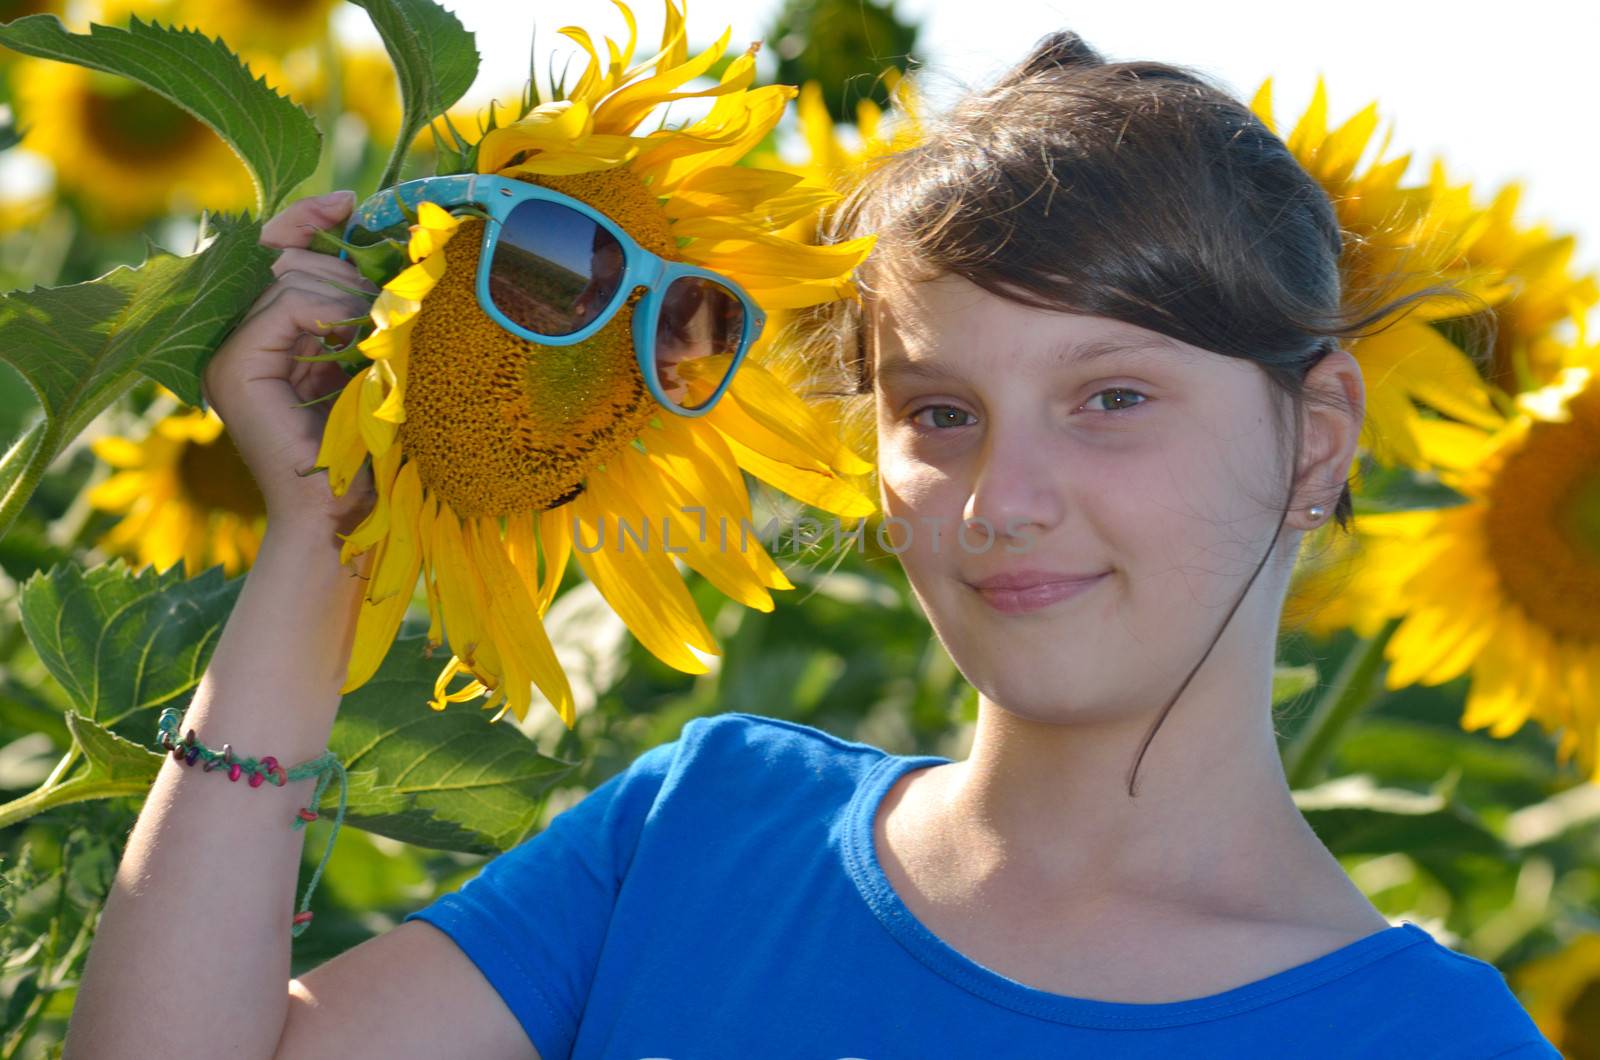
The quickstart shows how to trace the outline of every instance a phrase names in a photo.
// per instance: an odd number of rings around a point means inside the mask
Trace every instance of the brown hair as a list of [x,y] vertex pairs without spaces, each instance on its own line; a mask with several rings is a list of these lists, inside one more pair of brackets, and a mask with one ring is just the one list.
[[[1343,231],[1326,191],[1249,107],[1192,70],[1152,61],[1108,62],[1073,32],[1059,31],[1042,38],[1027,57],[987,89],[965,95],[910,148],[874,160],[821,224],[822,243],[876,232],[877,243],[858,280],[868,298],[879,292],[874,278],[930,279],[951,273],[1023,306],[1113,318],[1258,366],[1270,381],[1281,435],[1287,406],[1294,410],[1292,470],[1302,444],[1300,414],[1307,401],[1344,403],[1343,395],[1322,395],[1304,386],[1309,369],[1342,341],[1382,331],[1386,320],[1428,297],[1459,298],[1476,310],[1480,301],[1445,283],[1390,297],[1407,277],[1403,270],[1367,279],[1369,269],[1343,271],[1363,278],[1363,288],[1349,291],[1341,268],[1361,252],[1360,237]],[[872,363],[866,353],[862,303],[842,300],[799,312],[788,333],[821,387],[812,394],[845,399],[841,412],[853,434],[872,407]],[[1216,642],[1273,550],[1269,549],[1211,643],[1145,738],[1129,776],[1129,793],[1149,741]],[[1347,481],[1334,507],[1335,523],[1347,534],[1354,506]],[[1280,504],[1279,533],[1289,508]]]

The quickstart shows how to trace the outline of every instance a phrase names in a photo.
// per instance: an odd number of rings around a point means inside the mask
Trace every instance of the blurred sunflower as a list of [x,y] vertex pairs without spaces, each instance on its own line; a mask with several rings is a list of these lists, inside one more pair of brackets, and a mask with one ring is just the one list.
[[[1495,306],[1496,333],[1491,362],[1484,373],[1491,382],[1511,394],[1549,384],[1560,369],[1566,341],[1556,332],[1563,324],[1582,318],[1600,299],[1600,283],[1594,273],[1574,274],[1573,264],[1576,242],[1571,234],[1555,236],[1544,226],[1521,227],[1514,220],[1522,189],[1521,182],[1510,182],[1497,192],[1485,211],[1487,223],[1466,249],[1467,262],[1503,271],[1511,288],[1509,295]],[[1432,181],[1435,188],[1444,184],[1443,165],[1435,162]]]
[[1509,977],[1518,997],[1543,1034],[1570,1060],[1600,1060],[1600,932],[1585,932],[1572,939],[1563,949],[1520,965]]
[[[1330,132],[1324,79],[1319,75],[1310,103],[1285,140],[1287,148],[1328,193],[1348,240],[1342,270],[1348,290],[1361,293],[1396,276],[1405,277],[1390,293],[1397,297],[1436,283],[1446,283],[1493,306],[1509,294],[1497,269],[1473,266],[1463,254],[1489,224],[1489,218],[1470,207],[1468,188],[1449,189],[1439,182],[1424,188],[1402,188],[1399,182],[1409,164],[1410,154],[1382,162],[1389,134],[1363,171],[1357,171],[1379,121],[1374,102]],[[1418,430],[1424,421],[1413,401],[1421,402],[1457,420],[1492,429],[1501,418],[1473,361],[1433,323],[1462,315],[1461,302],[1426,298],[1382,331],[1348,344],[1367,381],[1367,414],[1362,447],[1381,463],[1425,470]],[[1250,106],[1270,130],[1279,131],[1272,114],[1272,78],[1265,79]]]
[[19,123],[27,129],[20,145],[52,163],[59,192],[78,197],[92,226],[124,230],[168,213],[254,208],[255,188],[242,162],[212,129],[161,96],[126,79],[72,64],[26,57],[18,61],[12,73]]
[[[799,89],[796,114],[802,156],[793,161],[771,148],[758,149],[748,158],[751,164],[793,173],[801,178],[794,191],[810,191],[816,196],[816,208],[803,213],[782,230],[783,236],[806,244],[816,243],[830,204],[848,192],[874,160],[915,145],[922,137],[921,108],[910,80],[902,77],[898,69],[888,66],[879,77],[894,105],[889,115],[868,96],[857,100],[854,137],[842,137],[817,82],[808,82]],[[799,343],[784,341],[793,311],[773,310],[757,347],[767,368],[795,392],[807,390],[817,369]],[[818,398],[812,399],[814,405],[836,424],[848,447],[869,453],[876,445],[875,411],[869,400]],[[867,492],[877,492],[869,471],[851,482]]]
[[[160,417],[142,440],[107,434],[90,442],[94,454],[117,470],[85,495],[93,507],[125,516],[95,543],[101,550],[134,558],[139,566],[152,564],[161,572],[182,559],[189,577],[220,562],[229,577],[253,563],[265,529],[266,508],[252,478],[214,410],[193,409]],[[176,396],[161,388],[164,395],[176,402]]]
[[[1456,507],[1358,515],[1354,536],[1338,546],[1336,557],[1296,578],[1290,608],[1315,611],[1305,628],[1320,636],[1349,625],[1360,637],[1375,637],[1390,617],[1404,617],[1385,646],[1387,688],[1441,684],[1471,670],[1471,684],[1460,725],[1467,731],[1487,728],[1492,737],[1508,737],[1532,718],[1560,738],[1557,755],[1562,766],[1575,756],[1583,773],[1600,781],[1600,614],[1592,604],[1600,590],[1600,350],[1580,347],[1550,386],[1516,396],[1517,414],[1489,430],[1444,420],[1419,420],[1415,428],[1422,456],[1442,482],[1468,499]],[[1306,599],[1330,600],[1327,607],[1303,608]],[[1357,549],[1363,554],[1359,565],[1344,562]]]
[[[344,539],[344,558],[376,548],[344,692],[370,679],[393,639],[421,572],[430,614],[429,644],[441,644],[441,619],[453,656],[436,681],[434,708],[492,692],[484,706],[525,718],[536,684],[569,728],[575,724],[572,693],[541,623],[572,556],[645,649],[680,672],[708,672],[699,655],[720,653],[671,557],[675,553],[729,598],[764,612],[774,607],[769,590],[793,588],[758,541],[734,540],[752,511],[741,469],[806,503],[848,519],[872,513],[875,501],[843,480],[871,466],[847,448],[825,421],[750,354],[716,408],[699,417],[674,416],[652,401],[630,340],[634,294],[603,329],[584,342],[558,348],[526,342],[502,329],[479,308],[474,291],[485,222],[423,202],[405,245],[410,264],[386,283],[371,309],[372,332],[356,345],[371,361],[343,388],[330,414],[318,460],[338,495],[370,455],[377,498],[372,515]],[[605,40],[606,62],[582,28],[562,29],[590,58],[580,78],[516,123],[488,131],[476,145],[476,171],[538,183],[585,201],[623,225],[647,250],[721,272],[746,288],[766,311],[855,296],[850,274],[870,250],[872,239],[814,248],[783,237],[780,229],[819,203],[794,175],[737,163],[778,124],[794,87],[753,87],[755,46],[733,60],[711,88],[680,90],[723,57],[732,29],[702,54],[688,58],[682,11],[668,0],[660,52],[632,68],[637,28],[630,8],[616,0],[630,31],[625,49]],[[637,134],[637,128],[661,103],[697,97],[714,100],[705,116],[689,125]],[[691,394],[712,384],[725,356],[677,365]],[[624,550],[623,527],[645,528],[641,547]],[[458,671],[473,678],[457,692],[445,691]],[[606,545],[605,521],[615,521],[616,545]],[[660,521],[661,544],[651,548],[650,524]]]
[[321,42],[330,33],[330,16],[340,0],[230,0],[226,3],[204,2],[200,0],[99,0],[94,20],[106,24],[123,24],[128,14],[136,14],[145,21],[157,16],[164,23],[197,28],[212,37],[219,37],[237,52],[246,48],[252,58],[259,56],[280,56]]
[[384,49],[371,47],[341,47],[339,54],[344,111],[360,116],[371,139],[385,146],[392,144],[397,135],[402,118],[397,76],[392,61]]

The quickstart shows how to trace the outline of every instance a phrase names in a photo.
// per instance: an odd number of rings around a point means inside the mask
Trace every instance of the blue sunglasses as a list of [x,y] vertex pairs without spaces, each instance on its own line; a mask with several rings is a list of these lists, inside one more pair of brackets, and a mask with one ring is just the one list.
[[[582,342],[604,327],[638,287],[646,290],[632,317],[633,338],[640,371],[656,401],[679,416],[701,416],[715,407],[765,325],[765,314],[744,289],[724,275],[686,263],[667,260],[643,247],[614,221],[582,201],[526,181],[484,174],[463,174],[413,179],[376,193],[352,214],[344,236],[347,243],[358,227],[374,233],[414,220],[417,204],[426,200],[443,208],[474,203],[488,213],[475,290],[481,309],[510,333],[542,345],[563,346]],[[686,385],[669,374],[682,359],[732,354],[725,373],[711,395],[697,405],[682,405],[673,395],[686,393]]]

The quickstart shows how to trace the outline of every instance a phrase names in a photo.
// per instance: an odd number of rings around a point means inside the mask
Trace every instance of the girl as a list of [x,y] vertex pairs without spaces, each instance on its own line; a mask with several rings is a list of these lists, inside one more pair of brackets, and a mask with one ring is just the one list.
[[[1279,618],[1300,536],[1330,514],[1344,528],[1366,396],[1358,364],[1340,344],[1436,289],[1393,302],[1340,288],[1341,232],[1326,194],[1246,107],[1191,72],[1159,63],[1107,63],[1074,34],[1056,33],[989,89],[964,98],[919,145],[878,165],[835,215],[831,239],[878,232],[859,307],[811,312],[800,333],[876,415],[881,493],[901,563],[934,629],[980,697],[976,736],[966,759],[895,755],[798,724],[737,712],[693,720],[452,894],[295,981],[280,913],[291,905],[300,838],[282,827],[302,793],[271,791],[232,801],[167,765],[134,832],[84,980],[68,1046],[90,1056],[209,1050],[264,1056],[676,1057],[1557,1057],[1491,965],[1449,950],[1412,923],[1389,924],[1355,887],[1298,813],[1279,762],[1269,696]],[[340,569],[328,526],[348,528],[361,512],[288,472],[314,458],[319,428],[294,402],[322,391],[284,356],[316,322],[363,308],[323,294],[319,278],[353,279],[344,263],[289,248],[277,290],[208,367],[206,385],[278,514],[191,710],[237,743],[310,756],[326,744],[350,632],[358,582]],[[263,239],[303,248],[303,226],[338,222],[350,206],[301,201],[272,221]],[[223,894],[200,856],[260,866]]]

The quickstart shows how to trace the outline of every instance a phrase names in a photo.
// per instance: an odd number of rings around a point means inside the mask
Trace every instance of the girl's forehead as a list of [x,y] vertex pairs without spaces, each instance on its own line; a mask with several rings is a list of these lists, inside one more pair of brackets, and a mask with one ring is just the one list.
[[948,347],[969,348],[973,339],[982,337],[983,342],[1042,351],[1152,348],[1177,352],[1191,347],[1163,334],[1121,320],[1066,310],[1044,309],[1002,297],[958,276],[943,276],[936,279],[884,284],[867,301],[867,318],[874,346],[892,351],[938,353]]

